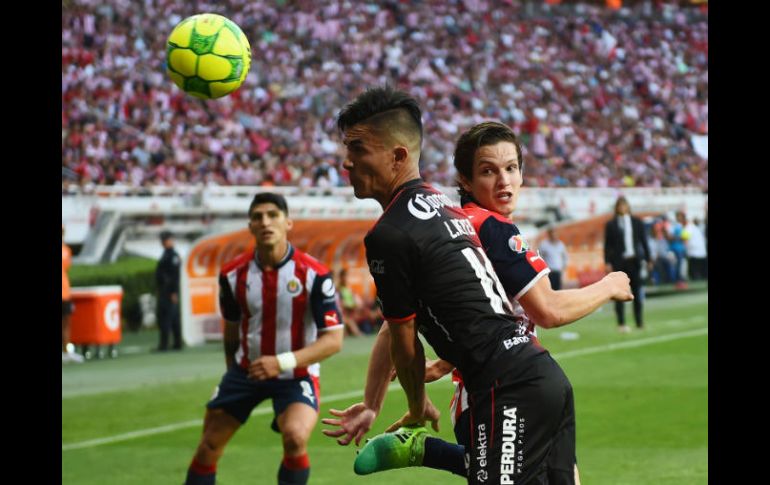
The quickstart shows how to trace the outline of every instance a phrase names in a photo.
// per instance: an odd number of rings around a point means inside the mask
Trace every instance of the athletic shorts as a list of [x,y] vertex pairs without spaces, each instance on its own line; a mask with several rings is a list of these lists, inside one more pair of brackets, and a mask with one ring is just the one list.
[[272,379],[264,381],[257,381],[248,379],[246,370],[237,365],[231,367],[224,375],[220,383],[215,389],[213,396],[207,404],[208,409],[222,409],[244,425],[253,409],[266,399],[271,399],[274,413],[274,419],[271,426],[274,431],[279,432],[275,418],[284,412],[289,405],[296,402],[307,404],[318,411],[319,407],[320,392],[318,378],[311,376],[294,379]]
[[549,354],[545,353],[533,360],[525,378],[511,382],[499,381],[495,387],[470,393],[470,446],[465,448],[470,464],[468,484],[525,484],[574,485],[575,447],[575,421],[573,391],[569,381],[562,370]]
[[469,448],[470,436],[470,411],[467,409],[460,414],[460,415],[455,421],[454,432],[457,444],[464,446],[467,450]]
[[67,300],[62,300],[62,317],[72,314],[74,309],[74,306],[71,301]]

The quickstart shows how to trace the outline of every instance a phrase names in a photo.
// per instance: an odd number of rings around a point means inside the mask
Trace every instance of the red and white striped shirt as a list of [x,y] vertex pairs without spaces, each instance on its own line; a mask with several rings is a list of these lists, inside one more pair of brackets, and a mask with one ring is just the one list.
[[[224,265],[220,273],[220,312],[227,321],[240,323],[240,344],[235,356],[236,362],[244,369],[248,368],[250,362],[264,355],[275,355],[303,348],[316,340],[319,332],[342,328],[342,321],[336,301],[336,292],[330,271],[316,259],[290,245],[287,254],[273,269],[264,270],[257,261],[255,250],[245,253]],[[305,367],[300,367],[280,373],[278,379],[287,379],[319,375],[320,363],[315,363]]]

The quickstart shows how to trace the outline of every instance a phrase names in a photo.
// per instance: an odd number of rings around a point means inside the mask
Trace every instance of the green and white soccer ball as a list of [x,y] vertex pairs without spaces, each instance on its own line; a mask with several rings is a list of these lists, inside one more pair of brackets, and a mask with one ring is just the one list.
[[242,31],[234,22],[218,14],[205,13],[189,17],[181,21],[173,30],[168,39],[166,63],[167,72],[177,86],[191,95],[203,99],[219,98],[232,92],[240,87],[249,71],[251,60],[251,50],[249,42]]

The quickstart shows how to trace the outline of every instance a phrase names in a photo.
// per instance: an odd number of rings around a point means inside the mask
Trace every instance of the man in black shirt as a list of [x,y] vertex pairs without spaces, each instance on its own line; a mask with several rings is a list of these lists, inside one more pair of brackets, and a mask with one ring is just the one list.
[[156,268],[156,279],[158,299],[157,304],[157,315],[159,331],[159,345],[157,350],[162,352],[168,350],[169,332],[173,337],[173,349],[178,350],[182,348],[179,297],[180,268],[181,260],[179,255],[174,248],[174,242],[171,232],[163,231],[160,237],[164,251]]
[[[375,88],[364,93],[339,113],[338,123],[348,152],[343,166],[349,171],[356,198],[375,198],[385,211],[365,239],[368,263],[387,322],[375,345],[390,345],[390,355],[408,402],[408,411],[398,424],[417,427],[429,421],[436,423],[440,414],[426,396],[424,385],[425,362],[423,348],[417,336],[418,329],[441,358],[453,364],[462,373],[471,399],[471,435],[469,483],[527,483],[531,480],[547,480],[551,483],[574,483],[573,462],[565,463],[563,469],[552,469],[546,459],[554,448],[574,447],[574,435],[561,432],[574,417],[569,380],[546,351],[528,336],[526,326],[514,318],[505,292],[481,246],[475,230],[459,206],[420,179],[418,165],[422,136],[421,111],[415,100],[404,93],[387,88]],[[339,444],[348,444],[354,437],[357,443],[369,429],[378,411],[364,403],[331,413],[342,419],[327,419],[323,422],[341,427],[337,430],[324,430],[326,435],[340,437]],[[370,364],[370,369],[383,367]]]

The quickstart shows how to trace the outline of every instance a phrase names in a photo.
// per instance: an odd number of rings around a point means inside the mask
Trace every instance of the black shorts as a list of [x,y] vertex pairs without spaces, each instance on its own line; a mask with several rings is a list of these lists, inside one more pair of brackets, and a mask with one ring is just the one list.
[[62,317],[67,316],[73,313],[74,307],[74,306],[71,301],[67,300],[62,300]]
[[220,383],[215,389],[213,396],[207,404],[207,408],[212,409],[221,408],[244,425],[253,409],[263,401],[271,398],[274,412],[274,419],[271,425],[274,431],[279,431],[275,419],[286,410],[289,405],[296,402],[303,403],[318,411],[320,395],[318,377],[310,376],[293,379],[271,379],[264,381],[256,381],[248,379],[246,370],[237,365],[230,368],[224,375]]
[[546,353],[539,356],[532,362],[527,378],[508,383],[503,381],[493,388],[469,394],[470,414],[470,466],[468,484],[525,484],[574,485],[575,447],[575,421],[573,391],[568,379],[556,362]]

